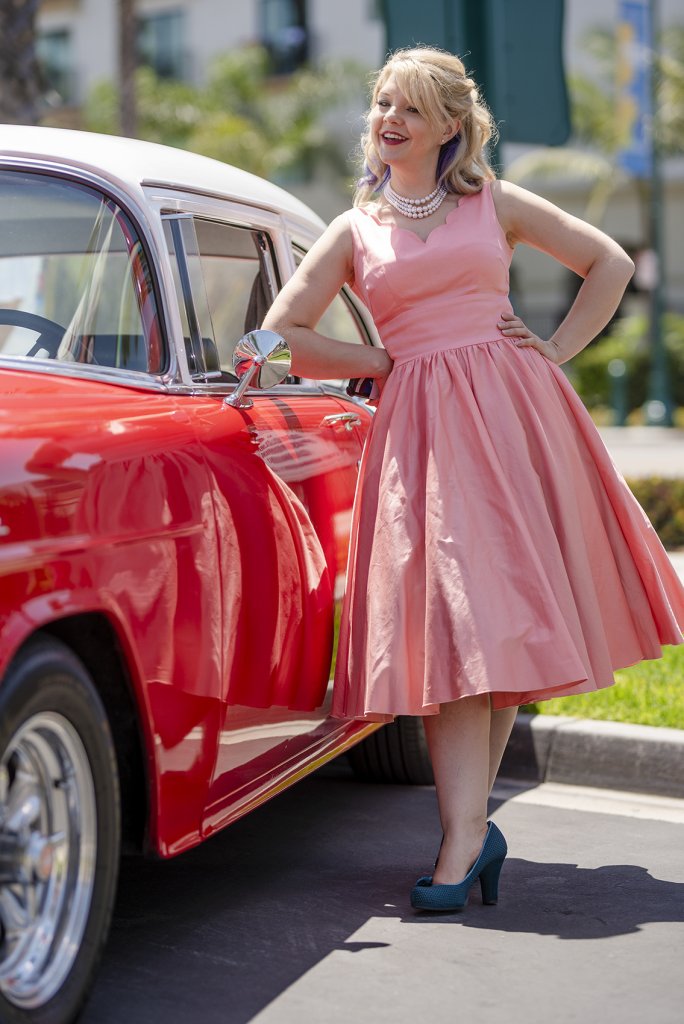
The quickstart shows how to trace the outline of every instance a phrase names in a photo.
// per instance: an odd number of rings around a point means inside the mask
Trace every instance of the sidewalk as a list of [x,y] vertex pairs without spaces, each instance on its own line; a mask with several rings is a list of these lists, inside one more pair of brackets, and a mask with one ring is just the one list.
[[599,431],[604,442],[620,471],[626,477],[645,477],[649,476],[684,477],[684,430],[672,428],[650,427],[601,427]]
[[680,550],[675,552],[669,552],[669,555],[674,567],[683,583],[684,583],[684,551]]

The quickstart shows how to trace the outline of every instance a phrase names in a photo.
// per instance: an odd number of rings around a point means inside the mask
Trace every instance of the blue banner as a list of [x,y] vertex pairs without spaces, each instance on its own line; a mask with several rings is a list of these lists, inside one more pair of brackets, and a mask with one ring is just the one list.
[[617,155],[618,164],[626,171],[639,178],[649,178],[652,172],[653,160],[653,118],[651,84],[651,68],[653,57],[653,50],[651,34],[650,0],[618,0],[617,49],[617,119],[620,143]]

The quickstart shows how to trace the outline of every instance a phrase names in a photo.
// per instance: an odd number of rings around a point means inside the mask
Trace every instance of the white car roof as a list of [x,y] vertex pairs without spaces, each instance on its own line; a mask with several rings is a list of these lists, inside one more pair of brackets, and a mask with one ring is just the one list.
[[325,227],[324,222],[302,202],[278,186],[255,175],[216,160],[187,151],[139,140],[66,129],[15,125],[0,125],[0,160],[4,156],[29,158],[82,169],[91,172],[134,195],[137,201],[143,201],[143,185],[154,184],[217,196],[266,207],[319,228]]

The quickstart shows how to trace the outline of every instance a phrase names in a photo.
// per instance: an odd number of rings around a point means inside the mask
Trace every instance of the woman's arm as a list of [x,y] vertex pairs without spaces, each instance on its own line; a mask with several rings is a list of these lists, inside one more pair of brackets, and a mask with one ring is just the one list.
[[311,248],[294,274],[276,298],[263,323],[264,328],[278,333],[286,339],[292,351],[292,369],[295,374],[313,379],[363,377],[385,378],[389,373],[393,364],[384,349],[344,342],[326,337],[313,329],[342,286],[353,278],[353,254],[351,230],[347,217],[343,215],[336,218]]
[[581,351],[606,325],[615,312],[634,269],[632,261],[617,243],[607,235],[583,221],[566,213],[545,200],[509,182],[501,181],[491,186],[499,221],[511,246],[521,242],[549,254],[582,277],[584,281],[568,313],[550,339],[543,340],[534,335],[517,318],[502,317],[502,333],[514,338],[519,345],[532,345],[556,363],[563,363]]

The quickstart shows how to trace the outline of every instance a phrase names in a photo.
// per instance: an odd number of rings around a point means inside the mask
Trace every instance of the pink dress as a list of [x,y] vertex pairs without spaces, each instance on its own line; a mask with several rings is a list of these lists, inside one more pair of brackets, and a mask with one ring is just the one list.
[[508,273],[511,251],[499,224],[488,184],[481,193],[466,196],[424,243],[414,232],[377,221],[373,207],[349,211],[354,247],[355,290],[368,307],[394,364],[374,417],[360,468],[336,668],[333,715],[379,721],[395,716],[437,714],[440,704],[468,695],[488,693],[497,708],[611,686],[615,669],[662,655],[661,645],[682,642],[684,590],[650,523],[611,460],[590,417],[562,371],[533,348],[518,348],[496,328],[501,312],[510,310]]

